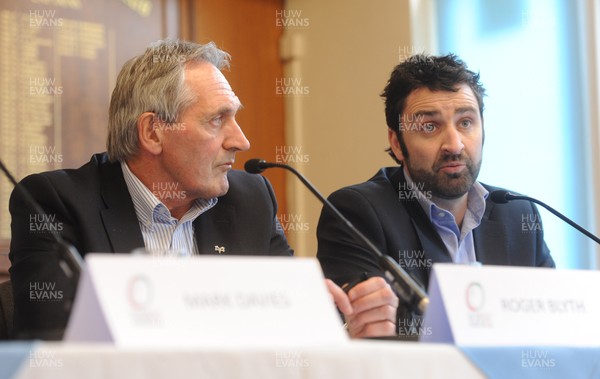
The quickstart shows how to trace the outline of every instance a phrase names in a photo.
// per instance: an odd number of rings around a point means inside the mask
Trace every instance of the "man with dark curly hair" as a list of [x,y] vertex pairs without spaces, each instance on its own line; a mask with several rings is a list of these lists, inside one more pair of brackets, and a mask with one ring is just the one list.
[[[381,168],[377,174],[366,182],[341,189],[333,193],[329,200],[384,253],[389,255],[423,285],[427,285],[433,263],[481,264],[555,267],[544,240],[539,214],[535,206],[528,202],[514,202],[496,206],[487,196],[498,188],[479,183],[477,179],[481,165],[484,139],[483,102],[485,91],[479,80],[479,75],[469,70],[465,64],[454,55],[434,56],[420,54],[413,56],[396,66],[382,94],[384,100],[389,143],[388,153],[400,166]],[[382,272],[375,257],[363,246],[355,242],[345,227],[327,209],[323,209],[318,227],[318,257],[326,276],[341,285],[360,277],[375,277],[356,286],[349,294],[370,285],[370,281],[381,280]],[[400,303],[398,325],[399,334],[419,333],[405,307]],[[522,228],[523,219],[536,220],[537,228]],[[390,330],[391,320],[387,319],[380,322]],[[352,330],[353,322],[350,316],[349,324]]]

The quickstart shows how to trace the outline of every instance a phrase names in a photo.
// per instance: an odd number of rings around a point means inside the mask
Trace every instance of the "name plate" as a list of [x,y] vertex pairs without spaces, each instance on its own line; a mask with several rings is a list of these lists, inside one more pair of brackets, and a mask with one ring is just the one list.
[[87,254],[86,267],[82,275],[65,337],[66,341],[84,341],[111,342],[120,346],[212,346],[238,346],[324,345],[344,343],[348,340],[341,321],[325,285],[321,269],[316,259],[280,257],[237,257],[207,256],[180,258],[103,254]]
[[422,333],[420,340],[424,342],[446,342],[464,346],[519,346],[526,345],[549,346],[600,346],[600,297],[597,293],[600,288],[600,271],[566,270],[497,266],[486,266],[480,267],[449,264],[434,264],[429,287],[430,303],[423,321],[424,329],[429,333]]

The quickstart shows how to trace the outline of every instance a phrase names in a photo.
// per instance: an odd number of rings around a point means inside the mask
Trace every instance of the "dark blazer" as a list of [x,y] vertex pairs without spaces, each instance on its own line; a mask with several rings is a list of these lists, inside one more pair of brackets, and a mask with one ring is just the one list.
[[[84,256],[89,252],[110,252],[127,253],[136,248],[145,246],[135,210],[118,162],[112,164],[105,153],[92,156],[90,162],[78,169],[57,170],[29,176],[21,182],[41,205],[50,220],[49,227],[53,227]],[[15,302],[15,331],[23,335],[36,337],[37,331],[60,329],[65,327],[68,315],[64,308],[74,297],[73,288],[59,268],[53,240],[47,231],[41,230],[39,221],[24,203],[19,193],[13,190],[9,206],[12,217],[12,236],[9,256],[12,264],[10,270]],[[218,254],[217,250],[224,251],[224,255],[293,255],[292,251],[276,218],[277,205],[271,185],[264,177],[231,170],[228,175],[230,187],[227,194],[219,198],[217,205],[198,217],[193,224],[199,252],[203,254]],[[53,287],[61,301],[41,301],[30,291],[45,287]]]
[[[389,255],[424,286],[428,286],[431,265],[438,262],[453,262],[442,240],[414,195],[407,191],[399,192],[401,188],[407,188],[402,167],[390,167],[382,169],[367,182],[341,189],[333,193],[329,199],[343,214],[385,254]],[[480,263],[493,265],[538,266],[554,267],[554,263],[544,241],[540,223],[534,225],[528,221],[539,222],[539,214],[532,202],[516,201],[498,205],[487,199],[485,212],[480,225],[473,231],[476,257]],[[329,210],[323,209],[317,229],[318,245],[317,255],[326,276],[340,285],[355,279],[365,273],[371,276],[381,276],[382,272],[372,254],[360,244],[356,243],[344,224],[338,222]],[[483,185],[490,192],[500,188]]]

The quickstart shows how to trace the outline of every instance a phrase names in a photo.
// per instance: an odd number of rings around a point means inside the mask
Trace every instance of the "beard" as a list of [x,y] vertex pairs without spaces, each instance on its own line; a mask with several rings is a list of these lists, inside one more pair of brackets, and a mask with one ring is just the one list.
[[[433,196],[445,199],[456,199],[461,197],[470,190],[478,176],[482,162],[481,158],[478,162],[473,162],[469,157],[462,154],[456,155],[445,155],[439,158],[433,166],[432,170],[417,168],[412,167],[411,162],[409,158],[405,159],[404,162],[412,180],[415,183],[419,183],[420,188],[426,191],[430,191]],[[465,169],[458,173],[448,173],[441,171],[441,167],[447,162],[452,162],[465,164]]]

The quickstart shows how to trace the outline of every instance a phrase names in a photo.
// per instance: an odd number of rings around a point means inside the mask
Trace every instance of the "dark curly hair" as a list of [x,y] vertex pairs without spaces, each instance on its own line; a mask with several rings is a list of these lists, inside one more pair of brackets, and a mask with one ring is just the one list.
[[[418,54],[410,57],[395,67],[387,84],[381,95],[385,102],[385,110],[387,127],[396,133],[404,156],[409,157],[400,129],[400,117],[404,110],[407,97],[415,90],[424,87],[432,91],[458,91],[459,84],[467,84],[473,92],[477,100],[481,118],[483,117],[485,89],[479,81],[480,75],[469,70],[464,62],[455,55],[434,56],[422,54]],[[400,163],[388,147],[387,152],[396,162]]]

